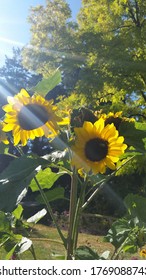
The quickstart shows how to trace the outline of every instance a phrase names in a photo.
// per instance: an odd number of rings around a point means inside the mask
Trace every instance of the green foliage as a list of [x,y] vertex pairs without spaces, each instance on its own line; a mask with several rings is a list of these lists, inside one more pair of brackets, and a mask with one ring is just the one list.
[[[52,172],[50,168],[45,168],[47,169],[41,170],[37,173],[36,177],[39,182],[39,185],[40,183],[42,189],[50,189],[59,178],[61,176],[65,174],[67,172],[62,171],[56,172],[58,173]],[[38,191],[38,188],[34,179],[33,179],[30,184],[31,189],[33,192]]]
[[90,248],[86,246],[80,246],[80,247],[76,249],[75,256],[76,260],[99,260],[100,258],[100,256],[94,251]]
[[14,214],[15,219],[18,219],[16,220],[20,219],[23,211],[23,208],[21,204],[18,204],[17,208],[13,211],[13,216]]
[[38,83],[35,87],[31,88],[31,90],[32,90],[38,94],[44,97],[46,96],[48,92],[57,86],[61,81],[61,72],[58,70],[56,70],[54,74],[50,77],[46,79],[44,79]]
[[[45,192],[45,196],[46,196],[48,202],[54,201],[60,199],[64,199],[64,188],[62,187],[56,187],[53,189],[49,190]],[[44,204],[44,200],[43,200],[41,195],[39,195],[36,197],[36,201],[37,201],[42,204]]]
[[26,156],[22,156],[19,158],[15,158],[9,165],[0,175],[0,182],[2,183],[6,183],[7,181],[12,182],[16,182],[23,179],[24,181],[39,165],[43,165],[44,166],[48,164],[48,161],[44,159],[40,158],[31,158]]
[[[67,78],[65,74],[64,79],[66,79],[66,83],[67,88],[72,88],[73,80],[75,80],[76,70],[78,67],[79,60],[77,55],[74,53],[74,49],[77,44],[77,40],[74,35],[76,32],[77,24],[70,20],[71,16],[71,11],[68,4],[63,0],[54,0],[53,2],[48,0],[45,7],[41,6],[37,6],[32,8],[29,16],[29,21],[31,25],[31,39],[30,43],[31,47],[27,47],[23,49],[23,62],[26,67],[38,73],[41,73],[46,79],[53,73],[55,69],[59,67],[63,64],[63,72],[68,73]],[[72,66],[70,63],[70,59],[72,59]]]
[[146,88],[145,65],[146,54],[145,51],[145,36],[146,32],[145,17],[146,6],[144,1],[139,0],[135,2],[126,0],[118,2],[115,0],[109,2],[105,0],[103,1],[87,0],[82,2],[82,7],[78,16],[78,25],[68,21],[71,15],[68,4],[61,0],[47,1],[46,7],[40,6],[31,9],[29,20],[31,24],[31,31],[32,35],[30,43],[32,48],[25,47],[23,51],[23,57],[24,65],[42,74],[47,78],[57,67],[61,67],[63,74],[63,82],[69,93],[75,88],[80,93],[86,94],[88,101],[93,101],[95,107],[108,105],[107,109],[123,110],[129,115],[136,116],[141,119],[145,119],[146,112],[145,107],[142,106],[146,100],[145,92]]
[[146,198],[144,197],[138,196],[140,195],[129,194],[125,199],[124,201],[130,216],[136,219],[137,219],[137,223],[141,224],[142,223],[146,225],[146,207],[145,209]]
[[110,242],[114,245],[116,249],[116,255],[115,253],[116,258],[123,250],[124,252],[128,251],[132,253],[136,252],[138,248],[140,248],[145,244],[146,240],[146,227],[145,208],[146,198],[137,195],[129,194],[125,199],[125,205],[127,208],[127,212],[128,212],[125,217],[120,219],[113,223],[111,228],[108,232],[107,237],[106,235],[105,240]]
[[87,106],[87,99],[85,95],[83,94],[78,95],[76,92],[71,93],[68,97],[60,97],[59,99],[58,108],[61,109],[70,110],[74,109],[78,109],[82,106]]
[[125,143],[129,145],[129,146],[133,146],[137,151],[145,153],[146,145],[145,147],[146,135],[146,124],[137,122],[122,122],[119,128],[120,135],[124,136],[125,140]]
[[27,189],[30,181],[34,175],[35,170],[40,164],[45,165],[48,163],[46,160],[39,158],[34,159],[30,158],[25,157],[27,156],[22,156],[22,157],[14,159],[8,166],[0,175],[0,210],[2,210],[6,212],[10,212],[14,210],[15,206],[20,202],[25,195],[26,193],[25,189]]
[[[5,259],[8,260],[12,258],[14,254],[18,254],[22,253],[22,245],[23,247],[23,252],[29,248],[32,244],[30,240],[28,238],[27,240],[27,244],[26,246],[26,241],[21,234],[18,234],[14,232],[15,226],[14,222],[12,226],[12,215],[0,211],[0,248],[4,248],[7,253],[6,254]],[[24,245],[25,242],[25,247]]]

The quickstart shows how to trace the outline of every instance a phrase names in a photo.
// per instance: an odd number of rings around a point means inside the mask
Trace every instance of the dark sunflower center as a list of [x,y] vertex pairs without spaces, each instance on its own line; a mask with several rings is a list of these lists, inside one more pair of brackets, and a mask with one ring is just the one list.
[[95,138],[90,140],[86,143],[85,148],[85,152],[86,158],[93,162],[100,161],[105,158],[108,152],[108,142],[99,138]]
[[110,117],[105,120],[105,125],[110,124],[112,124],[113,123],[117,130],[118,130],[120,123],[121,125],[122,120],[123,119],[119,117],[113,118],[115,117]]
[[30,104],[23,106],[18,115],[18,121],[21,128],[25,130],[32,130],[38,128],[47,122],[49,118],[49,115],[45,108],[43,106],[36,104]]

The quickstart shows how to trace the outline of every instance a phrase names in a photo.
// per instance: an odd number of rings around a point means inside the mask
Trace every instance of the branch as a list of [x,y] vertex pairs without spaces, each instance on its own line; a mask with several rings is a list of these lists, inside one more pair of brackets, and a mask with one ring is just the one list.
[[138,20],[136,19],[130,4],[128,0],[128,2],[129,12],[133,21],[137,27],[140,27],[140,22],[136,21]]
[[140,92],[145,102],[146,102],[146,97],[143,91]]
[[146,116],[142,114],[138,113],[139,114],[132,114],[128,117],[130,118],[135,116],[139,116],[144,118],[146,121]]
[[137,1],[138,0],[135,0],[135,2],[136,14],[137,26],[141,27],[141,24],[139,18],[139,7]]

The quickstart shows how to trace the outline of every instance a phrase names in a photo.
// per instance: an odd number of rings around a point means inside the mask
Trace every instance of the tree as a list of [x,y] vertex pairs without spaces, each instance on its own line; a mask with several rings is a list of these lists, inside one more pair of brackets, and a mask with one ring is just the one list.
[[34,72],[30,71],[22,65],[22,61],[21,50],[20,48],[13,48],[12,51],[13,51],[13,55],[10,59],[7,55],[5,58],[5,62],[4,66],[0,68],[0,75],[6,83],[10,90],[12,94],[15,94],[20,91],[21,88],[30,88],[36,84],[41,78],[41,75],[36,75]]
[[[10,59],[7,55],[5,58],[5,64],[0,69],[0,78],[1,76],[0,83],[1,88],[0,91],[0,102],[1,106],[2,106],[7,103],[7,96],[10,95],[14,95],[18,93],[22,88],[30,88],[38,83],[38,82],[41,78],[41,75],[36,75],[34,72],[30,71],[22,65],[22,62],[21,49],[17,48],[13,48],[13,55]],[[1,117],[4,113],[5,112],[1,109],[0,109],[0,115]]]
[[[127,110],[134,114],[139,112],[146,113],[142,105],[146,102],[146,50],[145,46],[146,42],[146,22],[145,18],[146,12],[146,5],[145,1],[137,0],[111,0],[113,1],[101,0],[97,1],[93,0],[83,0],[83,6],[78,16],[79,24],[79,30],[80,38],[84,43],[83,53],[86,53],[87,57],[82,78],[79,84],[80,91],[83,88],[92,94],[94,94],[103,101],[112,101],[118,108],[117,104],[121,103],[121,107],[125,110],[127,103],[128,107]],[[135,108],[134,100],[135,102],[136,100],[137,108]]]
[[77,24],[71,21],[70,22],[71,15],[71,11],[68,4],[63,0],[54,0],[52,1],[48,0],[45,7],[39,6],[32,8],[30,15],[28,19],[31,25],[30,32],[31,30],[31,37],[30,44],[23,49],[23,64],[30,69],[38,73],[40,73],[45,77],[50,75],[56,68],[60,67],[63,72],[63,82],[66,88],[70,90],[74,87],[78,79],[78,75],[81,62],[78,58],[74,51],[77,46],[77,38],[76,34],[77,28]]
[[146,118],[146,113],[144,105],[146,100],[146,68],[145,64],[146,56],[145,44],[146,32],[146,22],[145,18],[146,10],[146,3],[141,0],[98,0],[83,0],[81,9],[78,16],[78,24],[69,21],[71,14],[68,4],[62,0],[56,0],[52,1],[48,0],[46,7],[40,6],[32,8],[29,20],[31,24],[31,29],[32,37],[29,46],[23,49],[23,62],[25,66],[47,76],[58,67],[62,70],[63,76],[63,84],[69,93],[74,89],[79,93],[84,93],[89,101],[93,103],[95,108],[102,108],[104,104],[104,110],[123,110],[127,115],[136,116],[142,120]]

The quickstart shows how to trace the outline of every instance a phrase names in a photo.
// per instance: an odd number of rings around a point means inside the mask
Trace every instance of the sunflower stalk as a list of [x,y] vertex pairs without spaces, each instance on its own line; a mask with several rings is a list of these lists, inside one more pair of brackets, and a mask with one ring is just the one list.
[[80,195],[78,199],[75,215],[74,220],[74,226],[73,230],[74,228],[73,234],[74,246],[73,250],[74,248],[74,252],[76,250],[77,246],[78,238],[79,228],[79,224],[83,209],[82,211],[82,205],[84,204],[85,198],[85,194],[87,182],[86,179],[84,183],[81,187],[81,190]]
[[76,171],[75,167],[73,167],[73,171],[71,185],[70,203],[69,216],[69,226],[68,230],[67,247],[67,259],[70,260],[73,258],[74,252],[74,239],[73,235],[74,229],[74,221],[76,209],[77,203],[77,186],[78,184]]

